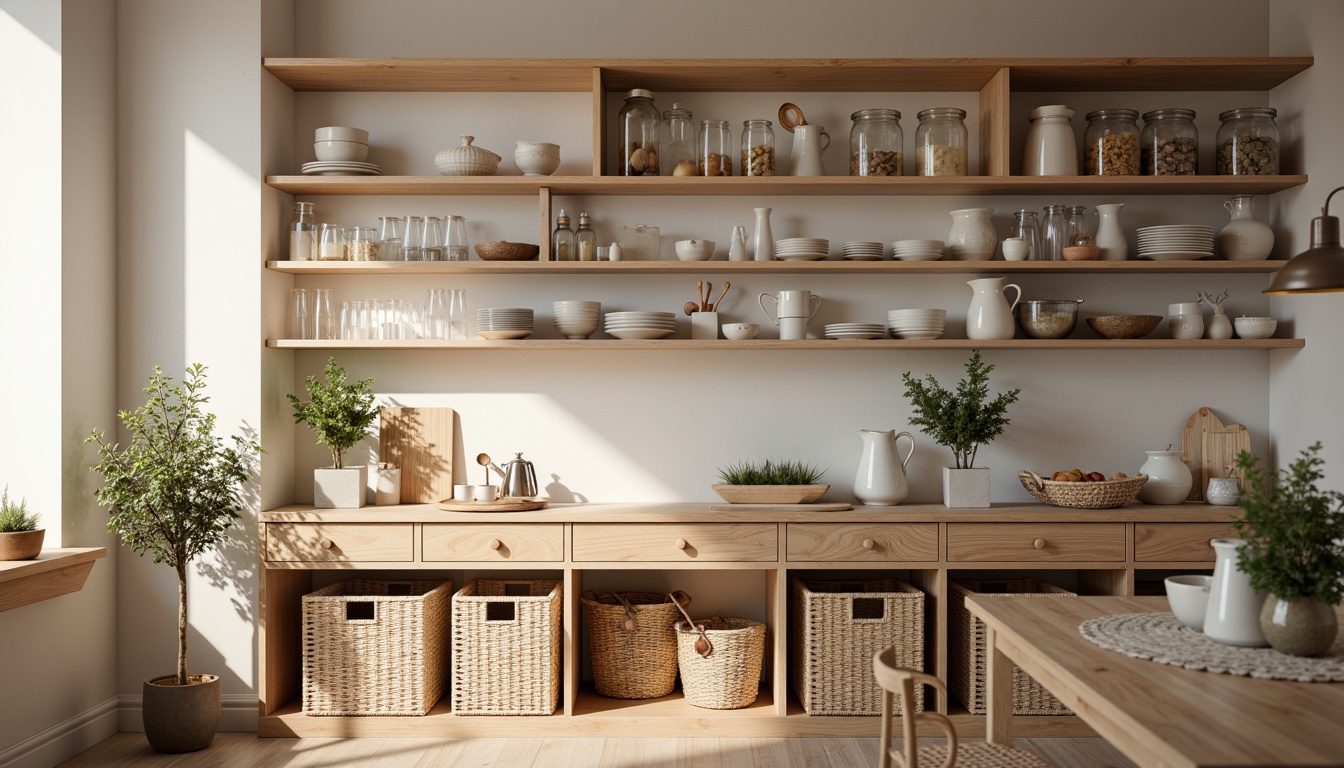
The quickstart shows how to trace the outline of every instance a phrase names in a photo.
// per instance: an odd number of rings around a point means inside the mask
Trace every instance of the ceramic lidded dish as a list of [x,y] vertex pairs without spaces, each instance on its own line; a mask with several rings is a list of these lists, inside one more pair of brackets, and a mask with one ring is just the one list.
[[493,152],[473,145],[474,136],[461,136],[462,145],[441,150],[435,157],[435,163],[442,175],[455,176],[488,176],[496,173],[501,157]]

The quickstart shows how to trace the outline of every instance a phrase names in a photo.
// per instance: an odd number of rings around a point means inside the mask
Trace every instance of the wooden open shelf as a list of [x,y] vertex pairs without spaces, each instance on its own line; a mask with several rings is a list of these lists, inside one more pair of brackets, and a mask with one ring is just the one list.
[[596,339],[451,340],[312,340],[268,339],[265,346],[280,349],[335,349],[527,351],[559,350],[610,351],[711,351],[786,350],[850,351],[962,349],[1081,350],[1241,350],[1296,349],[1305,347],[1305,340],[1288,338],[1209,340],[1156,339],[1084,339],[1039,340],[1033,339],[989,340],[952,339],[918,340],[883,339],[865,340],[839,340],[819,339],[799,340],[757,339],[743,341],[674,339],[640,340]]
[[44,549],[36,559],[0,562],[0,612],[28,605],[81,590],[96,560],[107,556],[106,547],[89,548],[62,548]]

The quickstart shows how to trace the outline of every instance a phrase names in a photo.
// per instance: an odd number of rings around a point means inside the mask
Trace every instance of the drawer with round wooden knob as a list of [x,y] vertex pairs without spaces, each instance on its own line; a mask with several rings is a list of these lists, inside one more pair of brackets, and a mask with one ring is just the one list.
[[904,562],[917,561],[936,562],[938,558],[937,523],[789,523],[786,527],[786,557],[791,562]]
[[265,556],[268,561],[287,562],[408,562],[414,560],[413,524],[319,523],[267,523]]
[[1231,523],[1135,523],[1135,562],[1178,561],[1214,562],[1215,556],[1210,541],[1216,538],[1237,538],[1237,534]]
[[442,524],[426,523],[423,527],[422,560],[426,562],[443,562],[447,561],[480,562],[514,561],[519,562],[557,562],[563,560],[564,548],[563,524]]
[[594,562],[631,562],[640,561],[663,562],[750,562],[775,561],[778,557],[778,525],[766,523],[714,524],[649,523],[645,524],[575,524],[573,535],[573,556],[575,561]]
[[1123,562],[1126,558],[1126,535],[1124,523],[949,523],[948,528],[947,557],[949,562]]

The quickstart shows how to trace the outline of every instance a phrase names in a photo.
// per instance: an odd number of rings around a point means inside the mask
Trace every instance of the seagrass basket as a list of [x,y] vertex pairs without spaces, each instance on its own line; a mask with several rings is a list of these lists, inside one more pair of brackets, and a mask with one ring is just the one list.
[[680,614],[673,599],[687,605],[691,599],[680,591],[670,595],[636,592],[597,595],[588,591],[581,598],[589,642],[595,689],[600,695],[625,699],[655,698],[670,694],[675,688],[677,672],[677,642],[674,627]]
[[694,706],[712,709],[736,709],[746,707],[753,703],[758,695],[766,631],[764,623],[743,619],[716,617],[695,621],[681,608],[685,621],[675,624],[678,664],[684,696]]
[[1136,497],[1148,478],[1146,474],[1137,474],[1124,479],[1093,482],[1065,482],[1048,480],[1029,470],[1021,470],[1018,475],[1023,487],[1034,497],[1043,503],[1065,507],[1095,509],[1118,507],[1130,502]]
[[452,596],[452,710],[457,715],[550,715],[557,705],[560,682],[562,587],[558,580],[503,580],[477,579]]

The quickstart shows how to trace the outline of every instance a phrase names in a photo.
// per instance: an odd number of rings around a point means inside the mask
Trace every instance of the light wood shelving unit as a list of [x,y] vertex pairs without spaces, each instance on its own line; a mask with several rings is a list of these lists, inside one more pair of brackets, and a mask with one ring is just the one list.
[[1206,261],[1026,261],[1018,262],[996,261],[967,262],[963,261],[775,261],[707,261],[693,262],[671,261],[572,262],[504,261],[430,262],[268,261],[267,269],[297,275],[389,275],[422,274],[460,275],[479,274],[521,275],[616,274],[645,275],[662,274],[715,275],[725,274],[866,275],[872,274],[891,275],[1068,274],[1079,275],[1120,274],[1135,275],[1192,273],[1201,274],[1266,274],[1275,272],[1287,262],[1279,260],[1253,261],[1210,260]]
[[1050,340],[1026,339],[996,340],[946,339],[922,340],[883,339],[859,340],[812,339],[802,340],[755,339],[741,341],[676,339],[667,338],[652,340],[585,339],[459,340],[267,340],[267,347],[282,349],[478,350],[655,351],[733,351],[766,350],[851,351],[961,349],[1078,350],[1257,350],[1303,348],[1306,341],[1299,339],[1218,340],[1132,339],[1072,339]]

